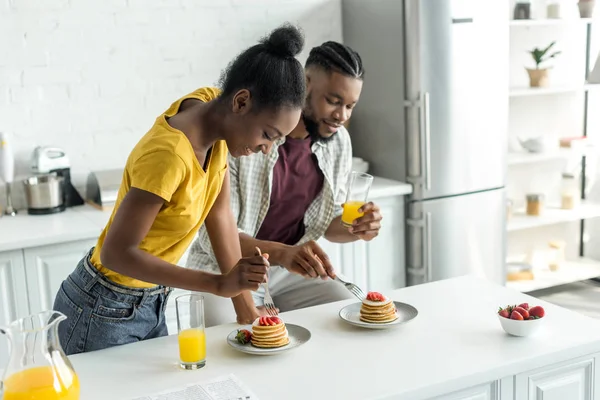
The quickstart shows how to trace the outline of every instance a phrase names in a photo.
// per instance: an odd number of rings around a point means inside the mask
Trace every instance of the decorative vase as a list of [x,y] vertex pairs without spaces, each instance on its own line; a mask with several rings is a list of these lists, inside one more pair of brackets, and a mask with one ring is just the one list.
[[579,1],[578,4],[579,11],[581,19],[582,18],[592,18],[595,4],[594,0],[590,1]]
[[548,86],[549,81],[548,74],[548,69],[532,69],[526,68],[529,75],[530,83],[530,87],[544,87]]

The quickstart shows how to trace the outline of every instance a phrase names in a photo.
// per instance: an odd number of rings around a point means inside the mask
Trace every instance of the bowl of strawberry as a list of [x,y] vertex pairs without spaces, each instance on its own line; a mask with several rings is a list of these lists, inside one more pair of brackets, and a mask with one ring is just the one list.
[[543,307],[539,306],[530,307],[528,303],[524,303],[517,305],[509,305],[503,308],[501,306],[498,311],[498,316],[501,325],[505,332],[511,335],[524,337],[533,334],[540,328],[543,323],[545,314]]

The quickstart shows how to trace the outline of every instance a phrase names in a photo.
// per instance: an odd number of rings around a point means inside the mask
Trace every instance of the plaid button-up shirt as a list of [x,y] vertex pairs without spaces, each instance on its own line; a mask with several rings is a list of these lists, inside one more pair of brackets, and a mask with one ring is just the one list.
[[[347,130],[342,126],[330,141],[313,143],[311,148],[318,161],[318,165],[324,176],[323,189],[309,207],[304,217],[305,233],[297,244],[301,244],[311,240],[317,240],[322,237],[333,219],[343,214],[341,204],[345,201],[347,180],[352,166],[352,151],[350,138]],[[257,234],[269,210],[272,186],[273,170],[279,156],[278,148],[286,139],[282,139],[275,143],[269,154],[259,153],[235,159],[230,156],[229,163],[231,190],[231,206],[239,230],[253,237]],[[190,247],[186,267],[215,272],[220,272],[205,225],[200,228],[197,238]]]

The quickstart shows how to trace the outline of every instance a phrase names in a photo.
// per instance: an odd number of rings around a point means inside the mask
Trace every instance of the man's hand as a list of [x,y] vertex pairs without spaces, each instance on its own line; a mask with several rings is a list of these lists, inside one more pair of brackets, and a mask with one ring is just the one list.
[[380,212],[380,208],[372,202],[368,202],[361,207],[359,211],[364,213],[363,217],[358,218],[353,222],[353,226],[349,228],[349,232],[363,240],[370,241],[378,235],[381,225],[382,216]]
[[232,297],[236,296],[245,290],[257,290],[260,284],[267,281],[267,273],[269,264],[266,258],[262,256],[256,256],[243,258],[227,273],[219,276],[218,286],[216,294],[223,297]]
[[315,241],[310,241],[298,246],[292,246],[285,250],[282,255],[280,264],[289,271],[307,277],[313,278],[320,277],[325,280],[329,277],[335,278],[335,273],[330,261],[326,254]]

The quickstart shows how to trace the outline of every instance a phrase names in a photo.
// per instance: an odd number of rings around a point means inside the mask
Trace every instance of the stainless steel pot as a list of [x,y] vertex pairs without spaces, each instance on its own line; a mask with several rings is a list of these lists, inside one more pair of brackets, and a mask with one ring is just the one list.
[[63,183],[64,178],[59,176],[55,173],[50,174],[38,175],[27,178],[23,182],[29,211],[34,210],[53,212],[59,211],[64,208]]

